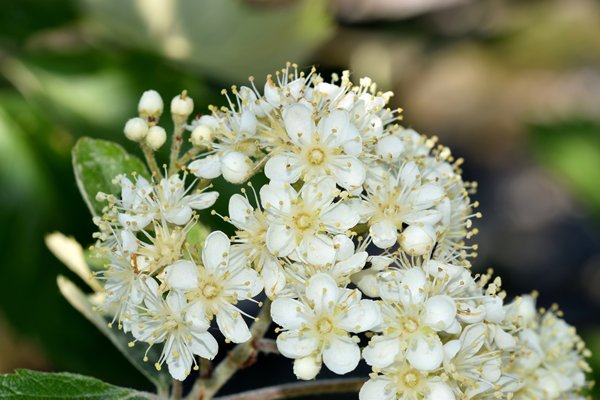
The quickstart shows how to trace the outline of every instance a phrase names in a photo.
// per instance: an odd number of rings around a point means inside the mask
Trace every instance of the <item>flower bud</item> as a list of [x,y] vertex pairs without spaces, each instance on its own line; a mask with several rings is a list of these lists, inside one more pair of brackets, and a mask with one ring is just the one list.
[[236,184],[244,182],[249,176],[252,169],[252,161],[245,154],[233,151],[235,152],[230,152],[223,156],[221,161],[222,175],[228,182]]
[[310,380],[314,379],[319,372],[321,368],[321,364],[318,360],[310,356],[305,357],[301,358],[295,360],[293,368],[294,372],[298,379],[305,380]]
[[138,106],[138,111],[140,116],[147,119],[151,118],[156,119],[162,114],[163,110],[163,101],[159,93],[154,90],[148,90],[143,93],[139,101]]
[[159,126],[154,126],[149,129],[145,140],[147,145],[153,150],[158,150],[166,141],[167,135],[165,129]]
[[139,142],[143,140],[146,136],[149,130],[147,122],[142,118],[136,117],[128,120],[125,125],[124,130],[125,135],[129,140]]
[[176,122],[181,123],[185,122],[190,115],[192,114],[194,105],[192,98],[188,96],[186,91],[183,91],[181,94],[174,97],[171,102],[170,109],[173,118]]
[[202,146],[206,144],[211,141],[213,134],[213,130],[209,126],[205,125],[197,125],[193,130],[191,134],[191,139],[190,137],[191,143],[195,146]]
[[426,225],[421,227],[416,225],[410,225],[404,230],[400,236],[400,242],[402,249],[410,255],[418,256],[426,254],[431,251],[435,242],[435,238],[436,236],[434,231],[430,226]]

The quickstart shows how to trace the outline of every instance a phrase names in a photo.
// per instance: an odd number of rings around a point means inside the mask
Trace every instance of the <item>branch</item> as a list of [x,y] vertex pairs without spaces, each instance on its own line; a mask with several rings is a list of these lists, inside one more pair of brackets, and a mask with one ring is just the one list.
[[198,379],[187,398],[206,400],[212,399],[225,383],[239,370],[249,365],[253,361],[257,354],[257,350],[255,345],[256,341],[262,339],[267,332],[271,324],[270,309],[271,302],[267,299],[262,307],[258,316],[251,328],[251,339],[247,342],[236,345],[221,362],[217,365],[209,379]]
[[213,400],[269,400],[290,399],[310,395],[319,395],[337,393],[349,393],[358,392],[364,383],[365,378],[347,378],[343,379],[335,379],[305,382],[300,382],[280,385],[216,398]]
[[169,162],[169,175],[176,172],[178,163],[180,150],[183,142],[183,134],[185,130],[185,121],[181,122],[174,119],[174,131],[172,137],[171,148]]

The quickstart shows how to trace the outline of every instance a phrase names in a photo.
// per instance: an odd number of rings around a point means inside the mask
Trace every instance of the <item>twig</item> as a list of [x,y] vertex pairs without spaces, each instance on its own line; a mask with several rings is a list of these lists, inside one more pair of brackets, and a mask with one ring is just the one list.
[[271,302],[266,300],[256,320],[250,329],[252,337],[249,341],[235,346],[225,359],[220,362],[213,371],[212,376],[208,379],[198,379],[187,398],[197,400],[211,400],[218,391],[238,370],[247,366],[256,356],[257,351],[255,347],[255,342],[263,337],[267,332],[271,324],[270,309]]
[[200,152],[201,148],[194,146],[194,147],[190,149],[185,153],[183,155],[177,162],[176,164],[176,168],[180,168],[190,161]]
[[163,177],[159,167],[156,161],[155,154],[146,144],[141,144],[141,147],[144,155],[153,175],[155,176],[155,179],[159,180]]
[[183,141],[183,133],[185,129],[185,123],[176,123],[179,121],[174,121],[175,125],[171,144],[171,149],[169,161],[169,174],[172,174],[176,171],[178,162],[180,149]]
[[270,339],[260,338],[255,341],[255,349],[260,352],[266,354],[279,354],[279,351],[276,344],[276,340]]
[[171,399],[174,400],[181,400],[183,392],[183,389],[182,382],[174,379],[172,381],[172,386]]
[[225,396],[214,398],[214,400],[269,400],[290,399],[310,395],[319,395],[335,393],[347,393],[358,392],[365,382],[365,378],[346,378],[344,379],[334,379],[317,381],[301,382],[286,384]]

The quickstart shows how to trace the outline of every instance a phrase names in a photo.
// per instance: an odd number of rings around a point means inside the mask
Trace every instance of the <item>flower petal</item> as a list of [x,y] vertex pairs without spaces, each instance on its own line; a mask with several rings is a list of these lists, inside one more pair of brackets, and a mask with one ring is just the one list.
[[274,181],[261,187],[260,194],[261,203],[263,208],[268,211],[272,208],[285,213],[289,212],[292,199],[296,199],[297,195],[293,188],[287,183]]
[[456,316],[456,306],[454,300],[448,296],[444,295],[438,295],[429,298],[424,305],[425,309],[425,313],[423,318],[423,322],[430,326],[430,327],[436,331],[442,331],[450,327],[454,321]]
[[194,209],[199,210],[205,209],[213,206],[219,196],[219,192],[213,191],[211,192],[206,192],[189,195],[184,198],[188,206]]
[[344,188],[348,190],[354,190],[361,187],[365,180],[366,176],[366,170],[364,165],[358,158],[351,156],[347,156],[339,155],[341,156],[336,156],[331,165],[333,170],[333,173],[336,178],[337,183]]
[[335,259],[335,249],[332,241],[328,236],[321,234],[316,234],[318,235],[304,237],[298,249],[300,256],[309,263],[315,265],[325,265],[333,263]]
[[173,208],[169,209],[164,215],[166,220],[171,223],[178,225],[185,225],[191,219],[192,215],[192,208],[188,206],[179,206],[181,207]]
[[302,170],[299,158],[296,154],[286,152],[281,154],[270,157],[266,163],[264,169],[265,175],[270,179],[283,182],[295,183],[300,177]]
[[291,298],[283,297],[279,297],[274,300],[271,306],[271,316],[274,322],[281,326],[285,329],[290,330],[299,329],[306,320],[304,316],[306,312],[306,307],[299,301]]
[[327,367],[329,369],[337,374],[343,375],[354,370],[357,366],[360,360],[360,350],[358,346],[351,337],[346,336],[332,335],[328,343],[323,352],[323,362]]
[[315,336],[304,334],[299,334],[299,331],[294,330],[280,333],[276,340],[277,347],[281,354],[289,358],[300,358],[308,356],[318,348],[319,342]]
[[248,221],[248,220],[253,213],[255,209],[251,206],[246,197],[236,193],[231,196],[229,202],[228,209],[229,217],[232,223],[238,228],[242,228]]
[[219,329],[225,337],[235,343],[241,343],[245,342],[251,338],[251,334],[246,323],[241,314],[233,305],[227,303],[227,304],[220,306],[216,318]]
[[338,299],[339,289],[334,279],[329,275],[325,273],[317,273],[309,279],[306,289],[306,296],[310,302],[315,304],[315,310],[321,311],[333,309]]
[[370,330],[381,322],[381,318],[379,306],[375,301],[369,300],[361,300],[359,303],[351,305],[347,310],[345,316],[337,323],[341,328],[349,332],[358,333]]
[[190,163],[187,168],[196,176],[206,179],[213,179],[221,175],[221,161],[219,155],[210,155],[203,158],[198,159]]
[[388,248],[392,246],[397,243],[398,237],[397,228],[391,221],[385,220],[374,224],[370,227],[369,232],[373,240],[373,244],[378,247],[382,249]]
[[164,278],[167,285],[171,288],[178,290],[190,290],[196,288],[198,284],[199,275],[198,268],[193,262],[186,260],[179,260],[165,268],[165,276]]
[[440,366],[443,360],[444,356],[443,346],[437,334],[433,334],[429,336],[422,336],[413,341],[409,347],[406,356],[407,359],[413,367],[422,371],[430,371],[434,370]]
[[343,232],[357,225],[361,217],[352,208],[342,203],[338,203],[321,215],[321,222],[323,222],[329,232]]
[[363,352],[363,356],[366,362],[371,366],[375,368],[383,368],[392,364],[395,360],[401,350],[400,343],[402,342],[395,337],[391,338],[388,338],[384,336],[374,336],[370,341],[367,347],[364,348]]
[[392,386],[389,380],[375,378],[369,380],[364,384],[360,390],[359,395],[359,400],[396,400],[396,392],[387,388],[390,386]]
[[207,236],[202,253],[202,258],[204,266],[209,272],[214,272],[222,267],[227,266],[230,250],[230,240],[222,231],[214,231]]
[[214,337],[210,333],[206,332],[198,332],[194,331],[192,334],[191,351],[195,354],[203,358],[211,360],[215,357],[218,352],[218,344]]
[[267,255],[262,262],[261,276],[263,281],[265,292],[269,298],[273,298],[278,292],[282,290],[286,282],[286,278],[282,268],[279,264],[276,258]]
[[315,126],[312,115],[312,111],[307,107],[301,104],[294,104],[286,109],[283,113],[284,126],[289,137],[295,144],[300,145],[310,143],[312,136],[312,134],[315,130]]
[[295,249],[296,245],[294,238],[293,231],[285,225],[278,223],[272,223],[269,227],[266,234],[266,244],[269,251],[274,255],[278,257],[284,257],[290,254]]

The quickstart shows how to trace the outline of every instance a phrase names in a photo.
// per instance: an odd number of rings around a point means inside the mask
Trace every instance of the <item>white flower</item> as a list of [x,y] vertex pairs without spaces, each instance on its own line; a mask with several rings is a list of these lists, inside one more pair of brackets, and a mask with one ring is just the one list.
[[257,199],[257,208],[252,207],[247,198],[239,194],[235,194],[231,196],[229,203],[229,217],[227,220],[236,227],[236,235],[233,239],[235,244],[232,247],[232,257],[242,256],[247,258],[249,262],[253,263],[255,269],[260,272],[265,291],[268,297],[272,298],[282,290],[285,285],[286,281],[282,266],[279,263],[276,257],[272,255],[267,247],[266,240],[266,236],[268,228],[267,213],[260,208],[260,204]]
[[402,167],[397,175],[393,177],[386,175],[374,179],[366,184],[367,194],[364,198],[363,207],[363,215],[369,219],[369,231],[375,245],[383,249],[389,248],[397,243],[399,231],[402,231],[403,224],[416,227],[407,232],[403,240],[405,249],[416,255],[421,255],[432,249],[435,238],[432,227],[441,220],[441,214],[435,207],[444,196],[443,189],[432,183],[423,183],[418,166],[413,162],[407,162]]
[[155,200],[158,209],[168,222],[178,225],[185,225],[192,217],[193,209],[198,210],[205,209],[212,206],[218,197],[218,192],[205,192],[201,191],[193,194],[188,194],[192,186],[186,188],[183,180],[177,174],[161,180],[159,184],[154,190]]
[[[382,334],[374,336],[364,350],[363,355],[369,365],[379,368],[386,367],[392,364],[397,360],[407,359],[412,367],[424,371],[432,371],[439,367],[443,360],[443,343],[437,332],[456,332],[460,327],[456,319],[456,305],[453,299],[446,295],[429,295],[429,287],[428,278],[421,268],[414,267],[408,270],[394,271],[390,272],[392,281],[388,281],[380,285],[380,292],[383,299],[382,310],[383,323],[378,329]],[[395,274],[401,274],[401,279],[396,278]]]
[[344,233],[358,223],[359,216],[352,208],[340,201],[334,202],[336,196],[340,194],[332,178],[324,177],[311,182],[307,182],[298,193],[288,183],[271,182],[260,189],[261,204],[270,216],[270,223],[266,236],[266,244],[270,251],[278,257],[285,257],[294,252],[297,256],[311,264],[320,265],[332,263],[335,257],[335,249],[334,242],[326,233],[335,234]]
[[377,374],[372,374],[370,379],[364,384],[359,393],[359,400],[455,400],[457,399],[451,387],[442,376],[418,370],[413,368],[407,362],[400,362],[382,370]]
[[[338,374],[345,374],[355,369],[360,359],[360,350],[356,341],[349,333],[364,332],[379,323],[380,316],[377,304],[370,300],[362,300],[359,290],[340,289],[328,274],[319,273],[309,280],[303,297],[299,300],[285,297],[277,297],[271,307],[272,319],[284,329],[277,338],[278,350],[286,357],[295,359],[300,365],[294,369],[305,369],[307,364],[318,365],[322,361],[332,371]],[[310,379],[314,377],[301,374],[300,379]],[[310,368],[314,373],[318,373],[318,368]]]
[[322,118],[317,126],[311,109],[302,104],[295,104],[286,109],[283,115],[284,128],[291,142],[288,150],[271,156],[265,166],[265,173],[269,179],[292,183],[301,179],[306,182],[321,176],[333,176],[338,184],[345,189],[352,191],[362,187],[366,174],[365,167],[358,158],[362,150],[361,140],[358,130],[352,125],[348,112],[344,110],[334,110]]
[[202,265],[197,265],[192,261],[180,260],[165,268],[165,274],[164,281],[169,288],[178,291],[183,291],[191,304],[200,304],[209,319],[216,315],[217,324],[220,330],[227,339],[238,344],[250,339],[251,335],[242,315],[246,315],[235,305],[241,300],[250,300],[262,290],[262,285],[256,271],[248,267],[247,259],[243,257],[230,258],[230,240],[225,234],[219,231],[214,231],[207,237],[202,252]]
[[171,291],[164,297],[153,277],[144,280],[144,290],[145,294],[143,304],[135,317],[135,323],[132,323],[132,333],[136,340],[148,343],[150,347],[158,343],[164,343],[161,355],[154,365],[159,371],[166,360],[172,378],[182,381],[189,375],[192,365],[196,365],[194,355],[213,360],[218,350],[218,344],[212,335],[207,332],[210,325],[201,303],[188,304],[183,294],[176,291]]

